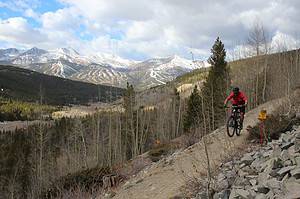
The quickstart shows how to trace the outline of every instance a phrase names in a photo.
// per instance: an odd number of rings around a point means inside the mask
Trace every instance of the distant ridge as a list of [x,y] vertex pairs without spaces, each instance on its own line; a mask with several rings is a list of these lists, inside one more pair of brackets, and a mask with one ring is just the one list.
[[4,65],[0,65],[0,87],[4,90],[1,92],[1,96],[18,100],[35,102],[40,100],[41,93],[44,103],[51,104],[59,105],[76,104],[85,104],[89,102],[107,102],[115,100],[121,97],[124,90],[120,88],[102,85],[97,85],[89,83],[82,82],[65,79],[59,77],[51,76],[28,70],[12,66]]

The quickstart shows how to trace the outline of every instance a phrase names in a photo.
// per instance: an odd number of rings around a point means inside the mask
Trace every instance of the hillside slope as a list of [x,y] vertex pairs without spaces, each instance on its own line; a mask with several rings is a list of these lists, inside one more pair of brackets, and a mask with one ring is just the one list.
[[108,86],[98,85],[65,79],[57,77],[46,75],[36,72],[16,67],[5,65],[0,65],[0,86],[3,91],[1,91],[1,96],[8,98],[18,99],[18,100],[35,102],[40,100],[41,95],[44,103],[51,104],[84,104],[89,102],[98,101],[107,102],[112,101],[118,98],[122,95],[124,89],[113,87]]
[[[114,198],[119,199],[131,198],[132,199],[147,199],[151,198],[162,199],[171,198],[179,194],[180,194],[180,188],[185,184],[187,180],[193,177],[199,177],[199,174],[206,174],[206,159],[203,142],[200,142],[184,150],[176,153],[166,158],[161,160],[157,163],[153,163],[150,167],[142,171],[136,176],[131,179],[118,190]],[[206,136],[206,139],[209,140],[208,149],[210,160],[212,168],[219,166],[222,161],[240,148],[245,147],[247,135],[247,131],[243,130],[241,136],[232,138],[228,137],[224,127]],[[285,102],[285,99],[278,99],[266,103],[251,111],[246,114],[245,122],[244,126],[253,126],[258,123],[257,116],[261,109],[266,109],[270,114],[278,108],[281,104]]]

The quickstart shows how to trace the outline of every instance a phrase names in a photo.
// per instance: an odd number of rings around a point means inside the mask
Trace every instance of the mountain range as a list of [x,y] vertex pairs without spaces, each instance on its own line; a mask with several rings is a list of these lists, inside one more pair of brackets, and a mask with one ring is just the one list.
[[98,84],[111,85],[121,87],[126,86],[126,82],[129,82],[139,89],[144,89],[165,83],[172,80],[177,77],[194,69],[208,66],[208,62],[198,61],[192,61],[175,55],[170,57],[149,59],[144,61],[140,61],[128,60],[115,55],[101,53],[97,53],[88,56],[79,54],[77,51],[71,48],[61,48],[53,50],[45,50],[34,47],[28,50],[21,50],[14,48],[0,49],[0,63],[11,64],[23,68],[46,74],[70,79]]

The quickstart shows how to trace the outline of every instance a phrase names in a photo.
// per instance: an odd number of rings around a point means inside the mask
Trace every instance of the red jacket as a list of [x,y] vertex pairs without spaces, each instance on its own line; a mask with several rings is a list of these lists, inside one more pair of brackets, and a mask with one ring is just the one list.
[[229,96],[226,99],[224,103],[225,103],[226,105],[227,101],[231,100],[232,104],[235,105],[242,105],[246,103],[247,102],[247,98],[245,94],[244,93],[240,91],[238,95],[236,97],[232,91]]

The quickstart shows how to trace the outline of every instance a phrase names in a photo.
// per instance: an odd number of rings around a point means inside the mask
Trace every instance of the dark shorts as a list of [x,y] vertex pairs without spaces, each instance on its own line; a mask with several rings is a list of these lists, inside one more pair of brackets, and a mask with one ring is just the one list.
[[245,114],[245,108],[247,107],[243,106],[243,107],[236,108],[239,109],[241,113]]

